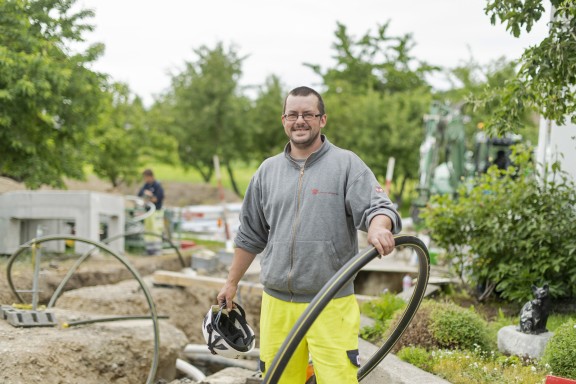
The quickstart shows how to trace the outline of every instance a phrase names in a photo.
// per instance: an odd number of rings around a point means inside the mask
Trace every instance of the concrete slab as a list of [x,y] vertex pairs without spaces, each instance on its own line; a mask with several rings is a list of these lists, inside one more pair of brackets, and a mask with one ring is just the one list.
[[[389,354],[362,382],[362,384],[412,384],[416,383],[437,384],[450,384],[449,382],[439,377],[424,371],[412,365],[401,360],[393,354]],[[359,339],[359,348],[362,360],[365,361],[376,352],[378,348],[365,340]]]
[[[406,302],[408,302],[412,296],[413,293],[415,288],[414,286],[413,286],[408,289],[397,294],[396,296],[401,298]],[[425,292],[424,297],[427,297],[439,291],[440,287],[436,285],[432,284],[429,283],[426,288]]]
[[540,358],[543,354],[545,348],[549,340],[553,336],[553,332],[547,332],[537,335],[527,334],[517,331],[517,326],[512,325],[501,328],[498,332],[497,336],[498,348],[500,352],[519,356],[523,357],[527,356],[531,358]]

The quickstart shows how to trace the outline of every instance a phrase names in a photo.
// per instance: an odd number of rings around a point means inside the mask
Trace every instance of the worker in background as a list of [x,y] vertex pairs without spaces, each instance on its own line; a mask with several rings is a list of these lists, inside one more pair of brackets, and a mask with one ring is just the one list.
[[[321,132],[328,121],[321,94],[308,87],[300,87],[292,90],[286,98],[281,120],[289,141],[282,153],[263,162],[253,177],[247,189],[240,216],[240,226],[235,242],[236,247],[227,280],[217,297],[218,303],[232,307],[238,284],[257,254],[261,254],[261,281],[264,286],[260,323],[260,369],[264,373],[300,315],[329,279],[350,259],[358,252],[357,230],[368,231],[367,240],[383,255],[389,254],[395,248],[393,234],[402,230],[400,217],[374,175],[361,159],[352,152],[336,147]],[[319,316],[295,352],[284,372],[280,383],[304,383],[310,355],[313,362],[317,383],[345,384],[357,383],[357,370],[359,366],[358,337],[360,317],[352,282],[344,287]]]
[[151,169],[147,169],[143,171],[142,175],[145,183],[141,188],[138,194],[139,197],[142,197],[146,200],[154,203],[157,210],[162,209],[162,205],[164,197],[164,191],[160,183],[155,179],[153,171]]
[[[150,169],[145,169],[142,174],[145,182],[138,194],[138,196],[143,198],[147,201],[154,203],[156,210],[153,215],[147,217],[144,221],[144,227],[146,232],[153,233],[157,235],[161,235],[164,231],[164,210],[162,209],[164,197],[164,191],[160,183],[155,179],[153,171]],[[162,238],[159,236],[151,235],[144,235],[145,250],[147,255],[157,255],[162,253]]]

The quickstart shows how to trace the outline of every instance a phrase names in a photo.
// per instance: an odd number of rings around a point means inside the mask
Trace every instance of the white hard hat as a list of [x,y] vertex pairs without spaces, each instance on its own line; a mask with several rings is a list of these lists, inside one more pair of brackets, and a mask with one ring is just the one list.
[[248,324],[245,318],[245,312],[240,305],[233,303],[234,307],[232,311],[228,311],[224,305],[220,306],[216,305],[211,306],[203,321],[202,328],[204,337],[210,351],[215,354],[230,358],[237,358],[252,351],[255,345],[255,339],[254,332]]

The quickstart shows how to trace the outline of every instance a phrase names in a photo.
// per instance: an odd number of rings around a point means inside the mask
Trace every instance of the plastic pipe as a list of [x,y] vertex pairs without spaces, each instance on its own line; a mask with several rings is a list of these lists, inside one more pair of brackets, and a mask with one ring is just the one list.
[[184,374],[188,377],[198,382],[203,381],[206,377],[204,373],[196,367],[189,363],[180,359],[176,359],[176,369]]

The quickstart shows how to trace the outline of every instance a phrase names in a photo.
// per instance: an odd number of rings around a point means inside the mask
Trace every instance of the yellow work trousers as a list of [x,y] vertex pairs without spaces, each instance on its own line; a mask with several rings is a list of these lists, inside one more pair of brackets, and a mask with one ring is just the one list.
[[[306,370],[310,356],[313,363],[317,384],[346,384],[357,383],[357,371],[359,366],[358,345],[358,335],[360,323],[360,316],[358,304],[354,295],[350,295],[345,297],[331,300],[315,321],[293,354],[280,379],[279,384],[304,384],[306,380]],[[273,360],[277,352],[297,320],[307,307],[309,303],[295,303],[283,301],[264,293],[262,300],[260,327],[260,368],[264,373]]]

